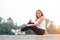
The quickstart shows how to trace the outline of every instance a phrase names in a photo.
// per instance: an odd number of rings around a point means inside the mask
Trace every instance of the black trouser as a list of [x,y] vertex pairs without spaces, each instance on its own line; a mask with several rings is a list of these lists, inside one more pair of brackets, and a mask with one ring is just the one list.
[[[31,26],[27,27],[27,26],[23,28],[22,27],[21,31],[25,31],[29,29],[33,30],[37,35],[43,35],[45,32],[45,30],[38,28],[35,26]],[[31,24],[33,23],[28,23]]]

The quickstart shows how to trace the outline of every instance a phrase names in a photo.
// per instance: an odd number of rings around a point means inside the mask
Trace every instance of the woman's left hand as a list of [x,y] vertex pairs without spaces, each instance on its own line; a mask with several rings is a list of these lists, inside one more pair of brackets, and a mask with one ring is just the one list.
[[26,26],[30,26],[30,24],[26,24]]

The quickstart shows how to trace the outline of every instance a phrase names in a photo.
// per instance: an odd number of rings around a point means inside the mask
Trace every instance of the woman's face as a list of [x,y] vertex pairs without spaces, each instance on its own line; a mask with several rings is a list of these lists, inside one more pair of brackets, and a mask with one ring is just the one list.
[[38,11],[37,10],[36,15],[39,19],[41,17],[41,13],[42,12]]

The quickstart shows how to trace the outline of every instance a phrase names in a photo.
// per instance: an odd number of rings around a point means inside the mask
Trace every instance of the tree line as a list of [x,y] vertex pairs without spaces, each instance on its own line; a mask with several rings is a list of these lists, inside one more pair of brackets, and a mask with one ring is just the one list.
[[0,34],[12,34],[11,29],[16,29],[20,27],[16,24],[15,25],[11,17],[8,18],[6,22],[1,16],[0,18]]
[[[16,22],[14,25],[14,22],[10,16],[7,20],[6,22],[4,19],[5,18],[0,17],[0,35],[3,34],[1,35],[5,34],[10,35],[8,34],[13,34],[11,31],[11,29],[18,29],[24,27],[24,25],[20,26],[18,26]],[[55,34],[55,31],[56,29],[54,25],[49,26],[51,27],[46,28],[48,33],[51,34]],[[26,33],[32,34],[32,31],[27,31]]]

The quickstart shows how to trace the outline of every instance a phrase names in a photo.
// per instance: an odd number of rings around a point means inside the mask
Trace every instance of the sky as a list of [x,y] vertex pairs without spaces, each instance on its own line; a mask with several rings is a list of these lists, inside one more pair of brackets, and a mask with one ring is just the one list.
[[36,10],[40,9],[43,13],[45,17],[51,20],[56,24],[54,25],[60,25],[60,14],[59,16],[60,12],[60,4],[59,6],[60,2],[59,0],[0,0],[0,17],[5,18],[3,19],[7,20],[7,18],[11,17],[13,20],[15,24],[16,22],[18,26],[19,25],[27,23],[30,19],[34,20],[35,18],[35,14]]

